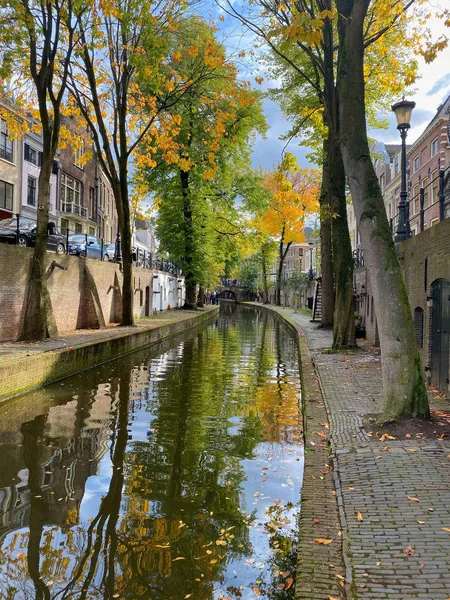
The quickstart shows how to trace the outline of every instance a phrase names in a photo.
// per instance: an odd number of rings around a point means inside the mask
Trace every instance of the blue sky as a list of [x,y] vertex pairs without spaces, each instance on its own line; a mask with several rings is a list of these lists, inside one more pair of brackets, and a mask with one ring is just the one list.
[[[407,98],[416,102],[416,107],[412,114],[411,128],[408,135],[408,143],[412,143],[418,138],[434,115],[439,106],[450,93],[450,48],[438,54],[437,60],[427,66],[423,60],[419,60],[419,68],[420,78],[416,84],[414,92]],[[266,139],[258,138],[255,144],[253,155],[253,165],[256,169],[261,166],[267,169],[272,169],[279,161],[286,142],[279,139],[289,128],[289,124],[282,116],[276,103],[266,99],[264,105],[267,121],[270,127],[267,133]],[[238,48],[247,50],[255,45],[255,40],[252,34],[242,31],[235,20],[225,15],[224,22],[215,21],[220,27],[225,39],[225,43],[231,51]],[[400,143],[394,114],[388,114],[389,126],[386,130],[369,131],[369,135],[381,142],[388,143]],[[261,89],[266,90],[274,83],[267,79],[267,73],[255,63],[240,62],[241,77],[254,82],[255,75],[262,75],[266,78]],[[289,150],[295,154],[301,166],[311,166],[306,157],[308,149],[298,145],[299,140],[293,139],[289,146]],[[445,29],[441,21],[435,21],[431,26],[436,39],[443,33]],[[217,18],[217,9],[210,6],[210,16]],[[234,0],[235,5],[239,0]]]

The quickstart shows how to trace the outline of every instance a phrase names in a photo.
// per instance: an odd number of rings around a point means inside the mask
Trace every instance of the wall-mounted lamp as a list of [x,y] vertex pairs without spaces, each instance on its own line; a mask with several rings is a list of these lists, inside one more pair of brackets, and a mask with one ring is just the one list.
[[432,296],[428,296],[426,297],[427,303],[427,307],[432,308],[433,306],[434,297]]

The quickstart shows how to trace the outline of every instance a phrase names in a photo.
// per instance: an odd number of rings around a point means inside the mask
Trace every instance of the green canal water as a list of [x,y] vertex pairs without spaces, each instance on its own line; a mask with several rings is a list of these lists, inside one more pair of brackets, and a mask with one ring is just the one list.
[[262,598],[293,599],[303,454],[298,353],[294,335],[267,311],[226,304],[214,322],[184,336],[109,363],[0,405],[0,599],[87,599],[218,600]]

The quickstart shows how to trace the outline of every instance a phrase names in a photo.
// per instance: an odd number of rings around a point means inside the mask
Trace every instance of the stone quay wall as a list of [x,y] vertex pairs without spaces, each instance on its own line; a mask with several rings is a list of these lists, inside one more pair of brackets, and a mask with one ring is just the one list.
[[[121,290],[122,284],[122,274],[119,265],[92,259],[83,259],[75,256],[59,255],[48,252],[46,256],[46,262],[49,292],[58,331],[63,332],[87,328],[100,328],[106,324],[120,321],[122,306]],[[17,339],[21,331],[25,314],[26,295],[33,249],[4,244],[0,244],[0,304],[2,308],[0,320],[0,341]],[[159,311],[180,306],[184,299],[184,280],[168,273],[140,268],[133,268],[134,316],[137,318],[149,316],[155,309]]]

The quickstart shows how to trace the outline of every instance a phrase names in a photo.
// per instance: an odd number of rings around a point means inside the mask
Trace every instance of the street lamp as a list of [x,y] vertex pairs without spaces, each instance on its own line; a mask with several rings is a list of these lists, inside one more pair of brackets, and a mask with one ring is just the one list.
[[310,252],[310,265],[309,270],[308,277],[310,281],[314,280],[313,258],[313,253],[314,243],[312,242],[308,242],[308,244]]
[[401,169],[401,186],[400,199],[398,208],[399,216],[395,238],[395,242],[400,242],[410,238],[409,211],[409,207],[406,183],[406,142],[407,132],[410,127],[411,114],[416,104],[412,101],[407,101],[403,100],[395,104],[391,108],[396,115],[397,123],[397,129],[399,130],[402,142]]

